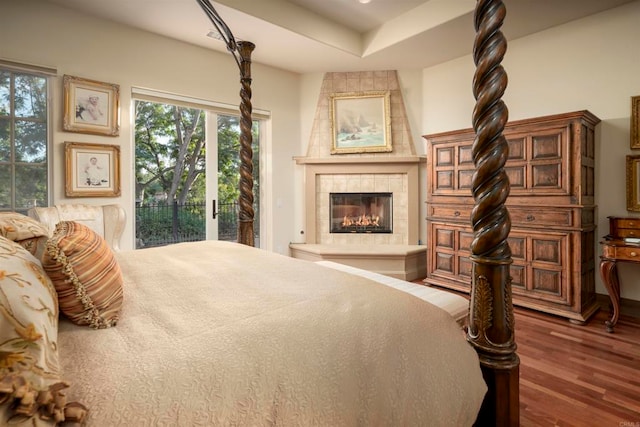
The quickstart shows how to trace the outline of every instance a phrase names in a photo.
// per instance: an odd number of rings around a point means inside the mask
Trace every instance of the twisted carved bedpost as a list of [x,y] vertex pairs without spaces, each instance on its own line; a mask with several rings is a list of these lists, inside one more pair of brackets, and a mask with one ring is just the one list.
[[489,388],[478,417],[477,425],[514,426],[519,425],[519,360],[514,339],[514,318],[511,294],[511,279],[510,275],[511,253],[507,240],[511,226],[505,202],[509,192],[509,183],[504,167],[508,154],[508,145],[502,133],[508,118],[508,110],[501,98],[507,86],[507,75],[500,64],[506,51],[506,40],[500,30],[506,13],[503,2],[499,0],[477,0],[475,18],[476,37],[474,44],[474,59],[476,66],[473,88],[476,104],[473,114],[473,125],[476,135],[472,149],[475,171],[472,184],[475,203],[471,216],[474,238],[471,248],[473,267],[469,324],[467,332],[467,339],[478,353],[484,378]]
[[240,93],[241,100],[240,109],[241,114],[240,123],[240,179],[239,186],[240,190],[239,207],[238,236],[237,241],[248,246],[255,246],[254,235],[253,182],[252,122],[251,85],[251,54],[255,47],[254,43],[243,41],[238,41],[237,46],[240,57],[241,88]]
[[241,99],[240,110],[240,179],[239,186],[240,194],[239,198],[238,231],[237,242],[251,246],[255,246],[254,238],[253,179],[252,125],[251,82],[251,55],[256,46],[252,43],[247,41],[237,41],[229,28],[209,0],[196,0],[215,28],[239,67],[241,86],[240,95]]

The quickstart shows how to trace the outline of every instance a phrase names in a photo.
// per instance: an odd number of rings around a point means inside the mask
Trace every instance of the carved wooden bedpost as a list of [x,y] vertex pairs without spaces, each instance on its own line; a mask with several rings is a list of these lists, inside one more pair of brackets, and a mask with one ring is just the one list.
[[477,0],[475,18],[476,37],[474,44],[474,59],[476,66],[473,88],[476,104],[473,114],[473,125],[476,135],[472,149],[475,171],[472,184],[475,203],[471,216],[474,238],[471,248],[473,267],[469,324],[467,332],[467,339],[479,354],[482,371],[489,388],[478,417],[477,424],[481,426],[519,426],[519,360],[514,339],[514,318],[511,294],[511,279],[510,275],[511,253],[507,240],[511,226],[508,212],[504,204],[509,193],[509,183],[504,167],[508,154],[508,145],[503,135],[503,130],[508,118],[508,110],[501,98],[507,86],[507,75],[500,64],[506,51],[506,40],[500,30],[506,13],[503,2],[499,0]]
[[240,124],[240,158],[241,162],[240,169],[240,187],[238,234],[237,241],[248,246],[255,246],[254,235],[253,182],[252,122],[251,85],[251,54],[255,47],[254,43],[243,41],[238,41],[237,46],[240,57],[241,88],[240,93],[241,100],[240,109],[241,113]]
[[241,99],[240,108],[241,115],[240,122],[240,182],[239,187],[240,191],[239,202],[238,234],[237,242],[251,246],[255,245],[254,236],[253,181],[252,122],[251,85],[252,81],[251,74],[251,55],[255,47],[253,43],[246,41],[236,41],[231,31],[212,5],[208,0],[196,0],[212,23],[227,46],[227,50],[231,53],[239,68],[241,86],[240,95]]

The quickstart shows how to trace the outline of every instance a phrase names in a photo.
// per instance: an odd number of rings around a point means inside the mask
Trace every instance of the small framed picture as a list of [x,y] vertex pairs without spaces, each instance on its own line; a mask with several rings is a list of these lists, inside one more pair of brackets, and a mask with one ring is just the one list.
[[119,115],[120,111],[119,100],[119,85],[91,80],[72,76],[64,75],[63,79],[64,99],[63,131],[112,136],[119,136]]
[[630,211],[640,212],[640,155],[626,155],[626,188],[627,210]]
[[372,91],[370,92],[338,93],[330,95],[330,106],[332,137],[332,145],[331,154],[350,153],[383,152],[392,152],[390,113],[390,91]]
[[120,196],[120,148],[115,145],[94,144],[74,142],[65,142],[65,193],[67,197],[115,197]]
[[640,149],[640,95],[631,98],[631,112],[630,139],[630,143],[631,149]]

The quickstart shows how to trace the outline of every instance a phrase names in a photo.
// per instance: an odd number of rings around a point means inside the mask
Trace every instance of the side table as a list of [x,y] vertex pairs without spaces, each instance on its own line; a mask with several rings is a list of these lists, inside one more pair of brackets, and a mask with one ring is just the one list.
[[610,298],[612,311],[611,318],[605,322],[607,332],[613,333],[613,329],[619,318],[620,304],[620,285],[618,277],[617,266],[617,262],[625,262],[640,263],[640,245],[630,245],[623,240],[608,238],[601,242],[603,253],[601,257],[600,270],[601,276]]

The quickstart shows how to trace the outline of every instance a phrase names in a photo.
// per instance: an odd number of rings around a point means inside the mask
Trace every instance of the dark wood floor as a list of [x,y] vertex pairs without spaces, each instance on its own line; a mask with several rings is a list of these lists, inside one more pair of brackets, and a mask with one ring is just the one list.
[[517,352],[520,358],[520,418],[522,426],[589,426],[640,427],[640,319],[624,316],[619,321],[613,334],[606,332],[603,323],[608,317],[607,310],[601,310],[584,326],[573,325],[564,319],[527,310],[516,308],[516,334]]
[[[607,333],[603,322],[611,316],[608,309],[600,309],[584,326],[576,325],[563,318],[521,308],[515,307],[515,337],[520,364],[520,423],[522,427],[554,426],[569,427],[640,427],[640,316],[621,315],[613,333]],[[420,279],[414,282],[424,284]]]

